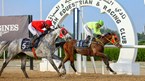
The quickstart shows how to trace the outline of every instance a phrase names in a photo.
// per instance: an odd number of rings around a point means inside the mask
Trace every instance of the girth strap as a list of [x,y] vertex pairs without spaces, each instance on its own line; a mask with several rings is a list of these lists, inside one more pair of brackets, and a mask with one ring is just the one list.
[[32,51],[35,58],[38,59],[37,54],[36,56],[35,48],[32,48]]

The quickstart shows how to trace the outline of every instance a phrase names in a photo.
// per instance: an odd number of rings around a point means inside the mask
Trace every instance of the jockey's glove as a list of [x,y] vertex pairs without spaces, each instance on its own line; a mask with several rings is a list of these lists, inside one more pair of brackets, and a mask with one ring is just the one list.
[[48,33],[49,30],[45,30],[43,33],[44,35]]

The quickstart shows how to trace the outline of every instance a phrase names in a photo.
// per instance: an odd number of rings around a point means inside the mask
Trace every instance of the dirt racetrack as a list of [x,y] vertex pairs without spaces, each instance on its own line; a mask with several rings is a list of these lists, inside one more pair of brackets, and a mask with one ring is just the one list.
[[[28,79],[25,78],[20,68],[21,67],[11,67],[11,63],[12,64],[11,62],[9,65],[4,71],[1,77],[0,76],[0,81],[145,81],[145,77],[144,73],[143,75],[114,75],[106,74],[102,75],[101,73],[96,74],[94,73],[83,73],[80,75],[76,75],[72,73],[71,74],[67,74],[65,77],[64,79],[64,77],[62,78],[58,77],[57,73],[55,72],[40,72],[39,69],[38,71],[36,66],[35,69],[36,70],[29,70],[28,66],[27,68],[27,72],[30,78]],[[0,61],[0,68],[2,64],[2,61]],[[17,65],[17,62],[16,63]]]
[[100,74],[88,73],[84,73],[80,75],[70,74],[68,74],[64,77],[66,78],[62,78],[58,77],[57,73],[51,72],[47,72],[33,71],[27,70],[28,73],[30,78],[28,79],[26,79],[21,71],[22,70],[17,69],[19,70],[16,69],[14,70],[6,70],[2,75],[0,78],[0,81],[145,81],[145,76],[143,75],[139,76],[121,75],[104,75]]

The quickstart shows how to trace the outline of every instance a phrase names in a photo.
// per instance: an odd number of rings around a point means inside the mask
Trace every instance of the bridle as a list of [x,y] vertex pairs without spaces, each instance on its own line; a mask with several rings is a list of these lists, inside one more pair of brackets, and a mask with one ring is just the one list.
[[114,34],[110,40],[106,37],[105,36],[106,41],[107,39],[111,44],[116,45],[120,42],[118,42],[114,39],[118,37],[115,35]]
[[[115,35],[111,36],[111,39],[110,39],[106,37],[103,37],[111,43],[111,44],[116,45],[120,42],[115,41],[115,38],[119,38]],[[96,41],[100,43],[100,45],[104,46],[104,44],[100,39],[96,38]]]
[[60,31],[60,33],[59,37],[62,38],[69,32],[63,27],[62,27]]

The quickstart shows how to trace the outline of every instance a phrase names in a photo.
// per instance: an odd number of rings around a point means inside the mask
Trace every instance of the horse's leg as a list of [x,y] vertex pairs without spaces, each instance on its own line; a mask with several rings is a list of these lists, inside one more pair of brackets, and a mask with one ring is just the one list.
[[0,71],[0,77],[2,73],[5,68],[14,56],[12,55],[14,54],[7,54],[10,55],[5,61],[5,63],[4,61]]
[[[61,62],[59,66],[58,69],[60,69],[61,67],[63,65],[62,69],[63,68],[63,71],[64,71],[63,74],[66,74],[66,69],[65,69],[65,66],[62,64],[62,61],[61,58],[54,54],[52,55],[52,57],[54,59],[60,60]],[[62,64],[62,65],[61,64]]]
[[59,69],[62,67],[64,70],[65,71],[64,74],[66,74],[66,71],[64,63],[65,65],[65,61],[66,63],[69,59],[66,55],[60,64],[58,68]]
[[[52,57],[54,59],[61,60],[61,58],[56,55],[53,54]],[[58,68],[60,69],[61,68],[60,64]],[[61,61],[61,63],[62,63],[62,62]]]
[[57,72],[60,77],[61,75],[61,74],[58,69],[53,60],[51,55],[50,54],[47,58],[47,59],[53,67]]
[[21,63],[21,69],[23,72],[26,78],[30,78],[29,77],[26,71],[26,60],[27,58],[25,53],[20,53]]
[[65,56],[61,63],[60,64],[58,68],[60,69],[60,68],[65,65],[63,64],[69,60],[68,56],[64,50],[65,54]]
[[65,56],[61,63],[60,64],[58,68],[60,69],[62,66],[65,67],[64,65],[66,61],[67,62],[69,60],[68,53],[67,54],[66,49],[64,49],[64,52]]
[[74,64],[74,53],[75,55],[74,50],[73,48],[72,50],[70,50],[69,54],[69,58],[71,65],[71,66],[76,74],[80,75],[77,71]]
[[64,49],[65,56],[63,60],[60,64],[58,68],[61,69],[59,68],[64,67],[65,68],[64,64],[69,60],[70,60],[70,55],[68,54],[70,54],[68,50],[66,49]]
[[74,58],[71,58],[70,60],[71,66],[77,75],[80,75],[77,71],[74,64]]
[[[61,65],[65,65],[63,64],[68,61],[69,60],[70,60],[70,64],[76,74],[79,74],[76,69],[74,63],[74,55],[73,57],[74,51],[72,49],[71,51],[67,52],[69,51],[65,51],[65,56],[64,60],[63,60]],[[68,53],[69,53],[69,54],[68,55]]]
[[108,69],[114,74],[116,74],[116,72],[112,70],[111,66],[110,68],[108,57],[103,53],[100,52],[95,55],[100,56],[107,67],[107,69]]
[[53,59],[61,60],[62,59],[58,56],[54,54],[52,56]]

